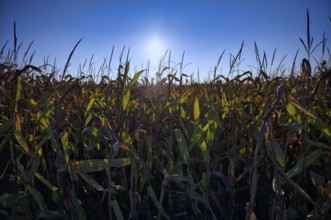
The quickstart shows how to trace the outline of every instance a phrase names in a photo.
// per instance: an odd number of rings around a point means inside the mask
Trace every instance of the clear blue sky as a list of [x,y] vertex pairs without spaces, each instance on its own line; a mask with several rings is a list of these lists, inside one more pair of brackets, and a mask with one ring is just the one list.
[[[289,69],[297,49],[300,49],[299,60],[305,56],[304,49],[299,40],[299,36],[306,40],[306,9],[310,9],[311,33],[314,39],[315,44],[322,40],[323,30],[327,38],[331,38],[331,23],[329,19],[331,15],[331,0],[261,0],[239,1],[221,0],[217,1],[171,0],[164,1],[152,0],[130,0],[97,0],[93,1],[83,0],[0,0],[0,47],[9,39],[9,47],[13,49],[13,23],[16,19],[16,24],[18,41],[23,42],[22,53],[27,48],[31,41],[34,41],[31,51],[36,50],[33,65],[42,65],[44,57],[49,56],[50,64],[57,58],[57,66],[63,68],[72,48],[80,38],[84,38],[76,50],[69,69],[71,74],[77,73],[79,63],[83,64],[86,58],[90,59],[93,53],[96,71],[103,62],[104,58],[109,58],[113,44],[116,48],[112,62],[115,75],[118,64],[120,53],[124,45],[131,48],[130,54],[132,71],[144,68],[148,59],[151,59],[152,65],[151,78],[159,59],[166,49],[170,49],[172,54],[172,60],[176,63],[180,62],[182,54],[185,50],[185,58],[184,63],[189,64],[184,71],[189,74],[196,72],[199,66],[201,80],[208,80],[208,71],[214,67],[223,50],[226,50],[219,69],[218,73],[223,72],[226,76],[228,71],[230,54],[236,54],[244,40],[245,42],[242,58],[245,59],[240,66],[240,70],[252,70],[251,66],[257,67],[254,50],[254,39],[261,53],[265,50],[270,62],[274,48],[277,48],[276,65],[283,56],[287,55],[285,61]],[[317,59],[321,59],[321,48],[313,54]],[[330,48],[330,39],[326,45]]]

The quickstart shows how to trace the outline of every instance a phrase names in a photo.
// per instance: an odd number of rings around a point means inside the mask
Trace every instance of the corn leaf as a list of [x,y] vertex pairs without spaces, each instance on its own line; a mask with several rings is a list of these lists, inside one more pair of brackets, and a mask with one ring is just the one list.
[[222,127],[222,123],[220,119],[216,110],[215,109],[211,109],[213,110],[208,111],[207,116],[209,122],[208,123],[208,124],[212,123],[216,123],[219,127]]
[[44,199],[41,193],[35,189],[28,185],[26,185],[26,189],[30,192],[32,196],[38,205],[38,206],[41,211],[45,211],[47,209],[46,205],[44,201]]
[[276,141],[272,140],[268,140],[266,146],[266,151],[270,159],[271,157],[271,159],[275,158],[278,163],[281,167],[284,167],[285,165],[285,156],[283,150],[279,144]]
[[122,102],[122,109],[125,110],[126,110],[130,97],[131,91],[128,89],[127,89],[124,94]]
[[66,165],[68,164],[69,160],[69,145],[68,134],[69,136],[68,132],[66,132],[62,135],[61,140],[62,146],[64,155],[65,157]]
[[195,97],[194,104],[194,121],[197,121],[200,117],[200,111],[199,102],[197,97]]
[[37,172],[33,174],[36,176],[34,177],[36,177],[46,186],[51,190],[53,191],[57,191],[58,189],[59,188],[53,185],[39,173]]
[[86,109],[85,113],[89,112],[95,101],[95,98],[92,98],[88,104]]
[[108,191],[108,190],[103,188],[98,182],[88,175],[83,172],[79,171],[76,172],[81,176],[82,180],[83,179],[90,185],[96,189],[98,191]]
[[26,153],[29,153],[29,146],[27,142],[25,140],[21,132],[17,131],[14,134],[16,139],[19,144],[23,149]]
[[2,134],[9,130],[11,127],[13,123],[13,120],[12,119],[8,119],[8,120],[1,124],[0,127],[0,134]]
[[317,160],[322,153],[322,150],[318,149],[316,150],[315,150],[305,157],[301,158],[293,168],[289,170],[286,174],[288,177],[292,177],[296,175],[301,173],[302,172],[310,165]]
[[16,113],[17,109],[17,106],[20,98],[22,87],[21,79],[19,76],[17,79],[17,87],[15,99],[13,105],[14,105],[13,107],[15,108],[13,108]]
[[301,124],[302,121],[301,118],[300,114],[297,112],[295,107],[292,103],[288,103],[286,106],[287,112],[291,115],[294,120],[300,124]]
[[121,210],[117,201],[118,200],[111,200],[111,205],[113,209],[117,220],[123,220],[124,218],[122,214]]
[[130,83],[129,87],[127,88],[126,89],[123,96],[122,103],[122,109],[125,110],[126,110],[128,103],[130,98],[131,90],[133,86],[137,81],[139,77],[144,71],[144,70],[137,72],[134,76]]
[[152,186],[150,185],[148,186],[147,187],[147,193],[150,198],[151,198],[154,203],[154,205],[160,210],[157,210],[161,213],[160,214],[166,217],[168,217],[167,213],[165,211],[161,205],[160,207],[160,204],[158,200],[154,190]]
[[201,181],[199,183],[199,188],[203,195],[204,199],[208,199],[208,183],[207,176],[205,172],[202,173]]
[[324,134],[330,139],[331,139],[331,133],[327,125],[319,118],[316,118],[318,119],[314,121],[314,126],[316,127]]
[[82,205],[82,202],[78,199],[77,198],[74,202],[75,209],[78,216],[78,219],[81,220],[85,220],[87,219],[84,209]]
[[168,175],[164,178],[168,181],[171,181],[177,183],[178,183],[188,182],[194,185],[194,183],[191,178],[190,178],[186,176],[175,174],[171,175]]
[[8,208],[14,208],[18,211],[25,214],[28,218],[29,219],[33,219],[33,215],[29,206],[27,199],[22,196],[10,194],[11,193],[5,193],[0,196],[0,203],[3,207]]
[[121,134],[122,138],[124,142],[124,143],[131,144],[132,144],[132,139],[130,133],[126,131],[123,131]]
[[7,144],[10,139],[10,136],[8,135],[6,135],[0,143],[0,155],[1,153],[6,146],[9,146]]
[[318,129],[330,139],[331,139],[331,133],[328,127],[323,121],[308,110],[303,107],[299,104],[295,102],[291,101],[287,105],[287,109],[290,115],[299,123],[301,123],[301,119],[299,115],[296,111],[296,109],[297,109],[302,112],[310,118],[314,120],[313,121],[314,126]]
[[129,158],[117,158],[109,161],[109,159],[95,159],[79,161],[75,161],[74,164],[78,169],[79,170],[86,173],[93,172],[101,171],[111,167],[123,167],[129,165],[130,165],[131,162]]
[[182,132],[180,129],[175,129],[175,133],[177,142],[179,146],[180,154],[184,160],[185,163],[187,164],[189,157],[188,147],[187,146],[186,141]]

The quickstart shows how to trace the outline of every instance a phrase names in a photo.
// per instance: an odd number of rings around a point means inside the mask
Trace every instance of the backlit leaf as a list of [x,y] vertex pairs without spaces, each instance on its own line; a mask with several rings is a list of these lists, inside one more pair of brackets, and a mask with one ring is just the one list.
[[132,144],[132,139],[130,133],[126,131],[123,131],[121,134],[123,141],[128,144]]
[[130,97],[131,91],[128,89],[127,89],[124,94],[123,96],[122,105],[122,109],[125,110],[126,110]]
[[194,104],[194,121],[197,121],[200,117],[200,111],[199,102],[197,97],[195,97]]
[[137,81],[139,77],[144,71],[144,70],[137,72],[134,76],[130,83],[129,87],[127,88],[126,89],[123,96],[122,103],[122,109],[125,110],[126,110],[128,103],[130,98],[131,90],[133,86]]
[[294,119],[294,120],[300,124],[301,124],[301,118],[299,114],[296,110],[295,106],[291,103],[288,103],[286,106],[286,108],[288,112]]

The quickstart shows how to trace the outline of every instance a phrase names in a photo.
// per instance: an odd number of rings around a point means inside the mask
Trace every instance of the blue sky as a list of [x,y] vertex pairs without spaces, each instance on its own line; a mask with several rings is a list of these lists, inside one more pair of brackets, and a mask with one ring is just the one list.
[[[33,64],[37,66],[43,64],[44,57],[48,56],[51,64],[56,57],[58,67],[63,67],[73,47],[79,39],[84,38],[73,55],[69,70],[72,75],[77,74],[79,63],[83,64],[86,58],[90,59],[92,55],[96,72],[102,64],[105,58],[109,58],[113,45],[115,49],[112,64],[114,75],[119,63],[119,55],[123,47],[130,47],[131,71],[137,71],[146,67],[146,63],[150,58],[152,67],[150,73],[150,78],[154,76],[160,58],[167,49],[171,49],[171,59],[175,64],[180,62],[182,54],[185,50],[184,73],[196,75],[199,67],[200,80],[208,80],[214,75],[209,72],[216,64],[221,53],[226,50],[217,74],[228,74],[230,54],[235,55],[244,40],[245,43],[242,56],[243,60],[239,67],[240,71],[255,70],[250,66],[257,67],[254,50],[254,40],[256,41],[260,52],[266,51],[270,63],[273,51],[277,47],[276,58],[274,68],[286,54],[285,67],[289,69],[296,52],[300,48],[299,60],[306,56],[299,40],[299,36],[306,40],[306,10],[309,9],[311,24],[311,34],[314,38],[315,44],[322,40],[323,30],[327,38],[331,36],[331,23],[329,19],[331,15],[331,0],[274,0],[253,0],[249,1],[239,0],[232,1],[228,0],[211,1],[185,0],[153,0],[129,1],[97,0],[93,1],[83,0],[47,0],[0,0],[0,47],[9,39],[9,47],[13,49],[13,23],[16,19],[16,24],[18,41],[23,42],[22,53],[27,48],[31,41],[34,41],[31,52],[36,51]],[[320,47],[313,55],[318,59],[323,58]],[[330,40],[326,44],[330,49]]]

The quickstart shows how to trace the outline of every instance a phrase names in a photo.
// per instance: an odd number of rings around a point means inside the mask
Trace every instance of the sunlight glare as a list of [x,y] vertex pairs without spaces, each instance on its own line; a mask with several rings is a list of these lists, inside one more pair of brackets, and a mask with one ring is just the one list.
[[148,40],[147,40],[145,48],[145,55],[148,60],[150,60],[151,67],[153,68],[157,68],[159,64],[159,62],[161,58],[164,54],[166,52],[166,48],[162,39],[156,35],[154,36]]

